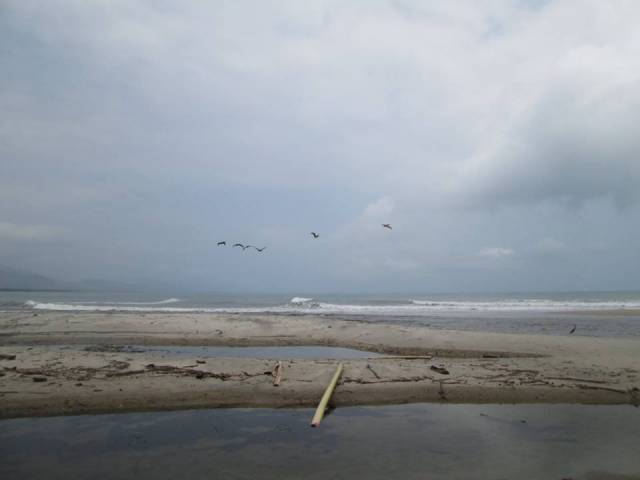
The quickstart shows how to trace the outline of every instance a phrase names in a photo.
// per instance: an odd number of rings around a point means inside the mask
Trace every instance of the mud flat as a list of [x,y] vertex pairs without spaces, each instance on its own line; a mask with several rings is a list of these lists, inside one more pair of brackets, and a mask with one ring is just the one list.
[[[633,338],[560,337],[432,330],[428,328],[367,323],[308,316],[40,312],[0,312],[0,417],[218,407],[271,407],[314,406],[335,370],[336,359],[216,357],[141,350],[124,346],[329,346],[355,349],[389,355],[342,359],[345,371],[333,399],[334,405],[384,404],[422,402],[475,403],[537,403],[640,404],[640,340]],[[282,360],[283,374],[281,385],[274,388],[271,372],[277,360]],[[61,349],[55,346],[66,345],[76,348]]]

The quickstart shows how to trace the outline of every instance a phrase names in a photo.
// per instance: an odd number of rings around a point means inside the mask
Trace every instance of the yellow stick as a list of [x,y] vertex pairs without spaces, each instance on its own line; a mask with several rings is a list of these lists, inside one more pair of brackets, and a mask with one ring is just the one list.
[[340,377],[342,373],[343,368],[343,364],[339,363],[335,373],[331,381],[327,387],[319,403],[314,416],[311,423],[311,427],[317,427],[321,422],[324,416],[327,405],[334,391]]

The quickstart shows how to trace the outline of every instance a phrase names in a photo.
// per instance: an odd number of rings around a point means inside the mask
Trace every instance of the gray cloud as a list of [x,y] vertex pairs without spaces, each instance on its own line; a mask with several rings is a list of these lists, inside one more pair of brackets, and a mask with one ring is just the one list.
[[[11,225],[0,239],[0,262],[62,277],[167,278],[190,288],[395,290],[632,288],[640,283],[640,260],[633,246],[639,239],[640,146],[637,133],[640,40],[635,23],[640,7],[633,2],[401,2],[183,2],[179,5],[148,2],[5,1],[0,13],[0,104],[5,114],[0,117],[0,225]],[[37,246],[6,243],[19,225],[45,225],[66,235]],[[269,245],[269,255],[255,258],[210,248],[220,237]],[[321,230],[319,242],[305,242],[310,230]],[[393,233],[381,230],[381,222],[394,224]]]

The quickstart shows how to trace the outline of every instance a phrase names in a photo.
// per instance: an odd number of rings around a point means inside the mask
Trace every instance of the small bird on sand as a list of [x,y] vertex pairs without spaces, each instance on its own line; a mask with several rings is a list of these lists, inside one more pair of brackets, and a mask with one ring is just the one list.
[[217,246],[226,246],[226,241],[219,241],[221,242],[217,242]]
[[387,228],[391,230],[392,230],[392,228],[390,224],[382,224],[383,228]]
[[237,243],[232,246],[234,247],[240,247],[244,249],[245,247],[244,245],[240,243]]
[[314,232],[310,232],[310,233],[313,237],[317,239],[319,236],[320,235]]
[[575,324],[571,330],[570,330],[569,334],[573,334],[576,330],[576,326]]

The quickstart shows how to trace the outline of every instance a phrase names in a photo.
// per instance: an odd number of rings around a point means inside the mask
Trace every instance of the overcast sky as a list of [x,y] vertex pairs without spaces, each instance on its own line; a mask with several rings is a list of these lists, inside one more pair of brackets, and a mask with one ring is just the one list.
[[[97,278],[166,284],[201,290],[332,292],[418,292],[616,289],[640,289],[640,2],[634,1],[276,1],[55,1],[3,0],[0,11],[0,263],[63,279]],[[263,253],[215,246],[221,240],[267,246]]]

